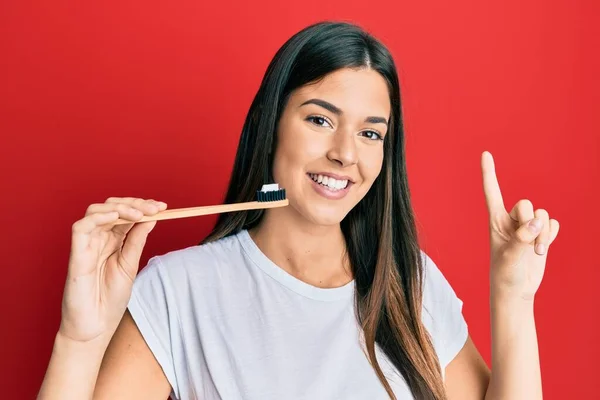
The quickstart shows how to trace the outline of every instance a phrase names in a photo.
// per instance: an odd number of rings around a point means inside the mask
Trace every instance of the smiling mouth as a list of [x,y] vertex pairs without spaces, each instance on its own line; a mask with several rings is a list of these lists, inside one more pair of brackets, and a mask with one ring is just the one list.
[[330,190],[335,191],[346,189],[348,187],[349,181],[347,180],[338,180],[324,175],[308,173],[307,175],[315,182],[322,186],[323,186]]

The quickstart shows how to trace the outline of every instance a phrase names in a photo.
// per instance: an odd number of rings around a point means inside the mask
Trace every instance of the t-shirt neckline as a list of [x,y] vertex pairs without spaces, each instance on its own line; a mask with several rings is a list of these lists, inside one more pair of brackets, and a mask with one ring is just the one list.
[[295,277],[277,265],[262,252],[251,237],[247,230],[243,229],[236,235],[240,243],[254,264],[260,268],[265,273],[289,289],[301,295],[315,300],[326,301],[335,301],[350,298],[354,292],[355,281],[353,280],[343,286],[334,288],[320,288],[309,284]]

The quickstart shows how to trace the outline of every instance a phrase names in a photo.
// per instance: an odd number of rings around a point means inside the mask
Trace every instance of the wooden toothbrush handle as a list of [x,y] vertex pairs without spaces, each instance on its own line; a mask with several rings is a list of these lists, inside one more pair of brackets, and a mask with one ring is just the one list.
[[[264,202],[259,202],[257,201],[238,203],[207,206],[192,207],[188,208],[168,209],[151,216],[145,216],[134,223],[142,222],[174,219],[222,213],[256,209],[263,209],[287,206],[289,202],[288,198],[283,200]],[[133,223],[132,221],[120,218],[114,223],[117,225]]]

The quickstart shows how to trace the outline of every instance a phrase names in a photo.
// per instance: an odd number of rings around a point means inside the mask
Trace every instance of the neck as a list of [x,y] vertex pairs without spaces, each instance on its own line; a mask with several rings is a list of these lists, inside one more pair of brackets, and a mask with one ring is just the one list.
[[343,286],[352,280],[352,274],[349,265],[344,256],[346,248],[345,240],[339,224],[329,225],[317,225],[308,221],[289,207],[281,209],[268,209],[258,225],[249,231],[251,237],[264,254],[282,269],[299,279],[316,287],[330,288]]

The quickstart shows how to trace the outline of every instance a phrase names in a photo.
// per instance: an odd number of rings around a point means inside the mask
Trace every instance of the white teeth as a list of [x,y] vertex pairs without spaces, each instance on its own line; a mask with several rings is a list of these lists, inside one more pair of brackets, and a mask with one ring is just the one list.
[[346,188],[349,180],[339,180],[326,176],[313,174],[309,174],[311,178],[316,182],[328,187],[333,190],[340,190]]

